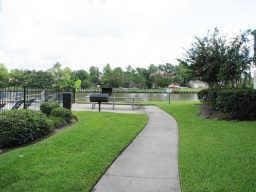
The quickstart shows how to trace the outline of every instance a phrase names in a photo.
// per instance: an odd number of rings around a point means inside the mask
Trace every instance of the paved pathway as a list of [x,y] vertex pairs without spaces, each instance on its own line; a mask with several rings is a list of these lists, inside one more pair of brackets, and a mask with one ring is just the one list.
[[157,107],[146,107],[145,110],[149,117],[149,121],[147,126],[119,157],[117,159],[111,166],[97,184],[93,191],[98,192],[180,192],[179,181],[177,153],[178,145],[178,133],[176,121],[166,113]]

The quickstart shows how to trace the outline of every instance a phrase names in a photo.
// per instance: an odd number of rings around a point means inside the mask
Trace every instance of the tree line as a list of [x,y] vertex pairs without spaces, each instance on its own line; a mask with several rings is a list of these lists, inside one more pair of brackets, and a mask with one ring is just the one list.
[[190,80],[201,80],[208,83],[210,87],[230,88],[247,87],[252,86],[251,68],[255,59],[251,52],[252,48],[248,37],[253,33],[249,30],[245,32],[229,38],[221,34],[217,28],[202,37],[196,37],[194,41],[183,57],[177,60],[177,66],[170,63],[161,64],[157,65],[153,64],[145,68],[141,67],[135,68],[129,66],[125,69],[118,67],[112,68],[110,64],[105,65],[101,72],[98,67],[92,66],[87,70],[73,70],[68,67],[63,68],[60,63],[56,63],[53,67],[45,71],[27,70],[23,70],[17,69],[8,71],[4,65],[0,65],[0,87],[14,86],[19,87],[23,86],[41,88],[57,88],[61,89],[74,88],[92,88],[98,85],[109,87],[118,88],[122,87],[127,88],[158,88],[167,87],[170,83],[178,84],[182,86],[186,86]]
[[102,71],[97,67],[91,66],[88,71],[83,69],[79,70],[73,70],[68,67],[62,67],[60,63],[56,63],[54,66],[47,70],[42,71],[30,70],[24,70],[16,69],[8,71],[6,67],[2,64],[0,64],[0,87],[25,87],[23,86],[34,88],[55,88],[60,89],[81,88],[85,89],[89,88],[93,88],[99,85],[116,88],[157,88],[166,87],[173,82],[182,85],[186,85],[191,78],[191,72],[186,64],[182,63],[178,65],[173,65],[169,63],[157,65],[152,64],[146,68],[135,68],[128,66],[125,70],[120,67],[112,68],[110,64],[105,65]]

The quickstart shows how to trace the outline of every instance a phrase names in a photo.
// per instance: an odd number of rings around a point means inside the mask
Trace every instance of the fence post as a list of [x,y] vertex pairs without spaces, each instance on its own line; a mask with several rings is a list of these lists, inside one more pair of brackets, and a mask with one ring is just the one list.
[[24,85],[23,90],[23,109],[26,109],[27,108],[26,103],[26,96],[27,96],[26,92],[26,88]]

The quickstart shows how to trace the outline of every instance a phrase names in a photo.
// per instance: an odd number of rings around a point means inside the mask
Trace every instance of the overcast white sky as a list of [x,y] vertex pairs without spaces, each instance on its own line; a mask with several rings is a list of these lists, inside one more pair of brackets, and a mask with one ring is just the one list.
[[256,15],[255,11],[256,5],[256,0],[216,0],[212,1],[208,0],[0,0],[0,62],[5,64],[9,68],[38,69],[45,69],[50,67],[58,61],[65,66],[69,66],[73,69],[87,69],[92,65],[101,67],[109,62],[112,66],[120,66],[124,68],[130,65],[137,67],[145,67],[152,63],[157,64],[169,62],[173,62],[184,53],[184,48],[188,48],[194,36],[205,34],[207,30],[212,29],[216,26],[227,33],[237,32],[243,30],[256,28]]

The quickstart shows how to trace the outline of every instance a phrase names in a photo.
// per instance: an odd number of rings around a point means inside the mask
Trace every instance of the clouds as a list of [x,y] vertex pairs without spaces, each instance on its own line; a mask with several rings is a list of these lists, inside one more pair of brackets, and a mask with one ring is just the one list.
[[[0,62],[4,62],[11,68],[31,68],[38,69],[47,68],[57,61],[73,68],[87,68],[92,65],[100,66],[109,63],[115,66],[121,66],[125,67],[130,64],[136,66],[144,66],[154,63],[172,62],[183,53],[182,48],[188,46],[194,35],[217,25],[224,25],[231,26],[230,30],[239,29],[249,23],[251,16],[234,14],[234,11],[240,6],[242,1],[237,4],[233,3],[234,9],[216,9],[219,13],[214,13],[209,5],[217,7],[218,1],[211,5],[201,0],[180,0],[178,1],[162,0],[63,0],[2,0],[2,12],[0,16]],[[236,18],[239,22],[232,28]],[[246,6],[242,3],[244,9],[253,5]],[[254,4],[252,1],[247,3]],[[222,14],[223,18],[218,17]],[[234,20],[230,17],[234,16]],[[240,23],[242,19],[243,24]]]

